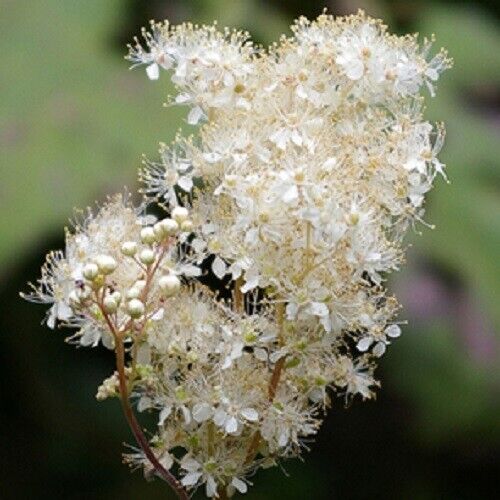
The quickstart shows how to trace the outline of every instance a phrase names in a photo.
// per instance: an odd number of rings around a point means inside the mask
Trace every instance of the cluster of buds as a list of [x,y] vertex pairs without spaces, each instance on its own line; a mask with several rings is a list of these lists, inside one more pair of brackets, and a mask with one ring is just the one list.
[[[400,306],[384,285],[387,276],[404,261],[403,237],[409,227],[422,220],[425,195],[445,166],[436,158],[443,142],[443,128],[423,120],[421,89],[434,93],[439,73],[452,64],[443,50],[429,59],[430,41],[419,46],[416,36],[399,37],[388,34],[385,25],[360,13],[340,19],[324,14],[311,22],[302,17],[292,26],[293,36],[266,50],[255,48],[245,33],[209,26],[151,24],[151,32],[143,31],[146,49],[137,40],[127,57],[136,64],[145,64],[148,77],[156,81],[166,69],[179,93],[174,102],[189,106],[187,122],[200,125],[198,141],[178,135],[171,147],[161,146],[161,162],[146,161],[140,172],[145,203],[137,209],[121,194],[110,199],[96,214],[89,211],[66,237],[66,251],[49,253],[40,279],[26,299],[52,304],[46,321],[51,328],[59,322],[79,329],[70,339],[86,346],[102,344],[116,353],[117,371],[99,387],[98,400],[119,395],[140,450],[126,460],[165,479],[181,498],[202,485],[208,497],[226,497],[247,491],[250,474],[302,453],[304,440],[315,434],[334,397],[371,399],[378,384],[373,374],[378,360],[401,331],[396,316]],[[134,401],[139,412],[157,412],[159,425],[148,443],[130,409]],[[232,295],[227,299],[201,283],[202,269],[208,269]],[[166,213],[161,221],[145,214],[151,205]]]

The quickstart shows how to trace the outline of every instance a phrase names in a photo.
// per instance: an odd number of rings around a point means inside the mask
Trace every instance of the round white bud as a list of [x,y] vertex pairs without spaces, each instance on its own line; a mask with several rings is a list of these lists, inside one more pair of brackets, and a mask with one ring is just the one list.
[[134,256],[137,251],[137,243],[133,241],[126,241],[128,242],[124,242],[121,248],[121,251],[124,255],[129,256]]
[[118,303],[112,295],[105,297],[103,301],[103,308],[106,313],[115,313],[118,307]]
[[161,221],[154,224],[153,229],[155,235],[157,240],[161,240],[165,236],[163,227],[162,226]]
[[138,298],[141,294],[141,290],[138,287],[134,286],[133,287],[129,289],[126,293],[126,298],[129,299],[134,299]]
[[178,223],[180,224],[188,218],[189,214],[188,210],[184,207],[183,207],[178,206],[173,209],[171,214],[172,218],[173,219]]
[[193,223],[191,220],[187,219],[181,223],[181,230],[185,232],[191,232],[193,228]]
[[122,297],[121,293],[117,291],[115,291],[109,295],[115,300],[118,305],[121,303]]
[[98,275],[99,274],[99,270],[98,266],[94,263],[87,263],[84,267],[82,273],[85,279],[89,280],[90,281],[94,280]]
[[96,257],[95,261],[101,273],[106,274],[110,274],[116,269],[117,265],[116,260],[112,257],[108,255],[100,255]]
[[157,238],[154,231],[152,227],[144,227],[141,231],[140,235],[141,237],[141,241],[146,244],[150,244],[154,243],[157,239]]
[[173,296],[177,294],[181,287],[181,283],[178,277],[174,274],[170,274],[161,277],[158,283],[160,288],[167,297]]
[[159,223],[162,225],[165,232],[168,236],[171,236],[175,234],[179,229],[179,223],[173,219],[167,218],[168,219],[164,219]]
[[127,307],[127,311],[130,316],[135,319],[139,318],[140,317],[144,314],[145,310],[145,308],[144,303],[137,299],[133,299],[128,302]]
[[155,260],[155,254],[152,249],[147,248],[142,250],[139,256],[139,261],[146,265],[151,265]]

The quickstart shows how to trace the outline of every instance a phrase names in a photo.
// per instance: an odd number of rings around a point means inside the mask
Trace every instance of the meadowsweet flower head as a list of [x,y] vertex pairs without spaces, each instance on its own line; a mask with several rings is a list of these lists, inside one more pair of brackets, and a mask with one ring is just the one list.
[[[395,37],[382,23],[361,13],[339,19],[325,14],[312,21],[300,17],[292,27],[292,36],[266,50],[254,47],[245,33],[210,26],[151,24],[151,32],[143,31],[144,46],[136,39],[127,57],[135,65],[145,65],[148,78],[155,80],[166,70],[178,92],[172,102],[188,106],[187,123],[200,126],[197,138],[178,135],[170,146],[160,145],[160,162],[145,160],[139,174],[145,203],[139,210],[121,195],[110,199],[97,213],[86,212],[73,231],[67,231],[65,252],[50,253],[29,299],[51,305],[47,322],[53,328],[58,321],[81,328],[72,338],[84,346],[102,344],[115,350],[118,369],[98,388],[97,399],[120,396],[140,450],[127,456],[127,462],[165,479],[183,499],[188,491],[203,487],[208,498],[246,492],[253,472],[300,454],[335,399],[371,398],[378,383],[373,374],[378,360],[401,331],[397,318],[399,303],[386,289],[385,281],[403,262],[405,232],[423,219],[425,195],[444,167],[437,157],[444,138],[443,126],[430,124],[423,116],[423,94],[434,95],[437,78],[451,64],[444,51],[432,56],[429,40],[420,45],[416,36]],[[139,412],[157,412],[157,428],[149,445],[128,405],[132,399]],[[202,284],[206,269],[229,291],[224,298]],[[148,205],[157,204],[166,214],[160,221],[144,214]]]

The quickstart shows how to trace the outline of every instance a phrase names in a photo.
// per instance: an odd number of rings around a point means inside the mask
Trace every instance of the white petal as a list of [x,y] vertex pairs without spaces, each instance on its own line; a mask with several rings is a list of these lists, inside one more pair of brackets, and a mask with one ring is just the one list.
[[194,251],[198,253],[202,252],[206,247],[207,245],[207,243],[203,240],[199,238],[194,238],[191,242],[190,244]]
[[295,319],[298,312],[298,306],[295,302],[291,302],[287,304],[286,309],[286,315],[288,320],[293,320]]
[[256,277],[250,278],[240,289],[242,293],[246,293],[251,290],[257,287],[259,283],[259,278],[258,276]]
[[238,423],[236,418],[232,416],[227,420],[227,421],[225,425],[225,429],[228,434],[231,434],[236,432],[238,428]]
[[189,113],[187,118],[187,122],[191,125],[197,125],[200,120],[203,116],[203,112],[201,108],[199,106],[195,106],[197,107],[192,108]]
[[172,466],[174,461],[173,460],[172,456],[167,452],[159,459],[159,461],[168,471]]
[[247,492],[248,490],[247,484],[243,481],[238,478],[234,477],[231,483],[234,488],[238,491],[243,494]]
[[209,152],[203,154],[203,158],[209,163],[215,163],[220,160],[222,156],[219,153],[215,152]]
[[164,308],[159,308],[150,318],[151,320],[156,321],[163,319],[164,315]]
[[206,485],[206,493],[207,497],[213,497],[217,496],[217,485],[214,479],[210,474],[207,478]]
[[322,302],[312,302],[309,307],[310,311],[311,314],[317,316],[321,317],[326,316],[330,313],[326,304]]
[[289,134],[287,130],[283,128],[278,130],[272,134],[269,138],[271,141],[275,143],[277,147],[283,150],[287,148],[286,147],[288,140]]
[[61,301],[57,303],[57,319],[62,320],[60,321],[65,321],[69,320],[72,316],[73,315],[73,311],[69,305],[68,305],[64,302]]
[[177,185],[186,192],[190,192],[192,190],[193,186],[193,181],[191,177],[186,176],[182,176],[177,180]]
[[361,78],[363,76],[364,72],[364,66],[362,61],[358,59],[357,60],[353,60],[348,63],[347,68],[345,68],[346,76],[352,80],[357,80]]
[[151,362],[151,347],[145,342],[139,346],[139,347],[137,351],[136,360],[137,363],[143,365],[149,365]]
[[274,351],[269,357],[269,361],[272,363],[274,363],[276,362],[286,354],[282,351],[284,350]]
[[142,397],[141,397],[137,405],[137,410],[140,412],[144,411],[146,409],[150,408],[152,405],[152,400],[149,398],[144,396]]
[[231,350],[231,354],[230,355],[233,360],[238,358],[241,357],[243,349],[245,345],[243,342],[237,341],[233,346]]
[[184,476],[181,481],[181,483],[185,486],[191,486],[195,485],[198,481],[202,474],[201,472],[190,472]]
[[261,348],[255,348],[254,351],[254,355],[258,360],[266,362],[268,358],[267,352],[265,349]]
[[219,408],[220,409],[217,409],[214,415],[213,421],[217,426],[222,427],[224,424],[227,418],[227,414],[223,409]]
[[380,357],[385,353],[386,349],[386,344],[383,342],[378,342],[375,346],[372,351],[375,356]]
[[251,408],[243,408],[240,413],[245,419],[249,421],[254,422],[258,421],[259,417],[258,413],[255,409]]
[[101,335],[101,341],[104,347],[111,350],[115,348],[114,338],[111,334],[111,333],[107,331],[103,331]]
[[292,132],[291,136],[292,142],[298,146],[301,146],[303,142],[302,136],[300,135],[298,131],[294,129]]
[[369,348],[373,341],[372,337],[370,336],[366,336],[359,340],[356,346],[359,351],[362,352],[366,352]]
[[184,457],[181,461],[181,468],[186,470],[189,472],[194,472],[198,471],[201,467],[200,463],[191,457],[189,456],[184,456]]
[[83,334],[80,338],[80,345],[84,346],[84,347],[93,345],[91,346],[96,347],[101,337],[101,333],[96,329],[87,327],[84,331],[82,328]]
[[437,70],[433,68],[428,68],[425,73],[427,77],[434,81],[437,81],[439,77],[439,74]]
[[306,90],[303,85],[298,85],[296,89],[296,92],[297,96],[303,99],[307,98],[307,94]]
[[401,328],[397,325],[394,324],[389,326],[385,329],[385,334],[390,337],[395,338],[400,336],[401,334]]
[[233,358],[230,355],[225,357],[223,364],[222,362],[221,368],[222,370],[226,370],[228,368],[232,365]]
[[192,413],[193,417],[196,422],[200,423],[207,420],[212,416],[213,412],[212,408],[209,404],[205,403],[199,403],[193,406]]
[[161,411],[159,415],[159,420],[158,424],[159,426],[163,425],[164,421],[168,418],[172,411],[172,407],[170,406],[165,406]]
[[191,422],[191,414],[189,410],[189,409],[184,406],[182,406],[181,409],[184,419],[186,425],[189,425]]
[[279,436],[278,440],[278,444],[280,447],[284,447],[288,443],[288,439],[289,431],[287,430],[282,430]]
[[323,170],[330,171],[335,167],[337,163],[337,159],[334,157],[330,157],[324,162],[322,166]]
[[329,315],[326,315],[321,317],[320,322],[324,328],[327,333],[329,333],[331,330],[331,320]]
[[245,237],[245,243],[251,245],[252,245],[258,242],[258,238],[259,230],[256,228],[251,228],[246,232]]
[[283,202],[288,203],[290,203],[298,198],[298,189],[296,185],[295,184],[288,188],[282,197]]
[[212,270],[218,279],[223,279],[227,272],[227,266],[225,262],[219,257],[217,256],[214,260],[212,264]]
[[179,273],[184,275],[187,277],[193,277],[200,276],[201,274],[201,269],[198,267],[192,264],[186,264],[182,266],[181,266],[179,270]]
[[159,78],[159,65],[156,63],[152,63],[146,67],[146,71],[147,75],[150,80],[158,80]]
[[188,102],[191,100],[191,96],[189,94],[185,93],[181,93],[176,96],[175,101],[176,103],[181,104]]
[[57,315],[57,305],[53,305],[49,311],[48,316],[46,323],[47,325],[50,329],[54,329],[55,327],[55,323]]

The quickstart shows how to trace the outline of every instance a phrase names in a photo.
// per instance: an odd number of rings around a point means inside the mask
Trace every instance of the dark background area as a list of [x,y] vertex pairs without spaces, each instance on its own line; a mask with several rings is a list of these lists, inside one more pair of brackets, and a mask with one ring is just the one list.
[[113,356],[104,349],[77,349],[64,343],[65,331],[51,331],[40,325],[45,309],[20,301],[18,294],[28,280],[36,279],[46,251],[63,246],[63,227],[74,206],[86,206],[127,184],[133,189],[141,153],[155,158],[158,141],[168,142],[182,123],[178,109],[160,107],[169,92],[167,78],[149,83],[142,71],[128,72],[124,46],[150,18],[212,22],[248,29],[261,44],[272,42],[298,15],[317,16],[325,6],[336,15],[363,9],[384,19],[393,32],[437,33],[436,47],[447,46],[456,66],[442,77],[435,100],[429,99],[428,119],[445,121],[449,135],[441,158],[447,163],[450,186],[441,181],[430,195],[427,220],[438,228],[412,237],[407,266],[390,284],[404,306],[401,316],[410,322],[383,360],[378,374],[383,384],[376,401],[365,403],[356,400],[347,408],[337,399],[305,460],[284,463],[284,474],[277,468],[257,473],[247,499],[497,499],[500,474],[500,325],[498,256],[500,245],[500,8],[495,1],[431,1],[169,0],[63,0],[28,1],[3,0],[0,9],[0,45],[3,62],[0,77],[0,209],[0,462],[0,499],[168,499],[173,495],[158,481],[149,483],[120,463],[120,455],[132,441],[117,401],[95,402],[96,386],[113,371]]

